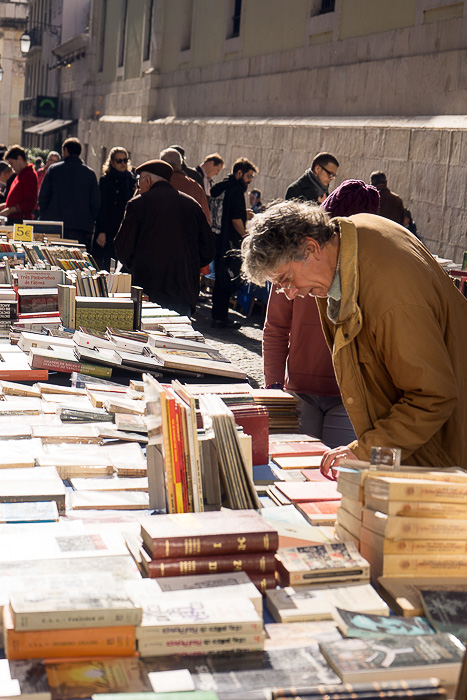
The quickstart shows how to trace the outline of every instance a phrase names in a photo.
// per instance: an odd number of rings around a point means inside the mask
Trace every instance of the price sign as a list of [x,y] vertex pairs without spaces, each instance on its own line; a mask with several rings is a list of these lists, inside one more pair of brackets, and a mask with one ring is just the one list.
[[33,242],[33,225],[15,224],[14,225],[13,240],[23,242]]

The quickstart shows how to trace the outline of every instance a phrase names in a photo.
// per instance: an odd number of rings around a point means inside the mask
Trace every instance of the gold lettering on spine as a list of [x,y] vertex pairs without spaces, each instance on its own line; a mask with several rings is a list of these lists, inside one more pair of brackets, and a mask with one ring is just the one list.
[[184,543],[184,548],[185,556],[195,556],[200,554],[201,548],[201,543],[199,538],[185,538]]
[[260,568],[264,573],[266,566],[266,561],[264,556],[263,555],[260,559]]
[[245,550],[246,550],[246,537],[239,537],[237,538],[238,546],[238,550],[242,551]]
[[269,550],[270,546],[270,544],[269,535],[266,533],[263,538],[263,549],[267,551]]
[[165,556],[168,558],[170,555],[170,542],[167,538],[165,541]]
[[210,561],[208,564],[209,571],[216,571],[217,569],[217,562],[215,561]]
[[217,542],[219,543],[213,543],[213,545],[212,545],[214,549],[218,548],[222,548],[222,542]]
[[165,568],[164,563],[161,563],[161,576],[162,578],[165,574]]
[[238,571],[242,570],[242,560],[240,559],[238,560],[234,560],[233,563],[233,568]]

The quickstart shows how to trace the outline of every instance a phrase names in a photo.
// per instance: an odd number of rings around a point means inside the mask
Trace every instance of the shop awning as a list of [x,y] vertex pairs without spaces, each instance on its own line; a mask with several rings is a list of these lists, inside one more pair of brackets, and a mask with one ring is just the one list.
[[56,131],[72,123],[73,120],[55,119],[51,119],[40,123],[27,128],[23,131],[26,133],[30,133],[35,134],[42,135]]

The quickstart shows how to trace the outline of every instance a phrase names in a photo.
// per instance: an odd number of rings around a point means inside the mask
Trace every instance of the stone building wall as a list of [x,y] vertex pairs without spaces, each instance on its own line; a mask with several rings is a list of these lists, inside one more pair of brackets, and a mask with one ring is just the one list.
[[129,150],[134,165],[158,156],[163,148],[176,143],[185,146],[188,164],[197,165],[208,152],[217,151],[224,157],[228,171],[236,157],[245,156],[252,160],[260,169],[253,185],[263,191],[264,202],[284,196],[287,185],[304,172],[317,152],[324,150],[333,152],[341,163],[336,185],[349,177],[368,181],[371,170],[380,169],[386,171],[390,188],[402,196],[406,207],[410,208],[422,239],[432,252],[460,262],[467,243],[467,117],[460,116],[409,118],[319,118],[299,119],[209,118],[178,119],[171,117],[144,123],[90,120],[79,122],[79,135],[86,145],[87,163],[100,173],[103,155],[114,145],[123,145]]

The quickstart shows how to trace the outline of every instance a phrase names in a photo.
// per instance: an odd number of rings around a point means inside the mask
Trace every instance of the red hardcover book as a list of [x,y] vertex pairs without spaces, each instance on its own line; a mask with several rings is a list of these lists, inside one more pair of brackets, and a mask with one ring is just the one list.
[[145,549],[153,559],[234,554],[243,554],[253,552],[274,552],[278,546],[278,535],[276,530],[254,510],[238,510],[234,511],[216,511],[170,515],[147,516],[141,519],[141,534]]
[[245,406],[240,405],[231,407],[236,423],[242,427],[244,432],[252,436],[252,461],[253,465],[259,465],[268,464],[269,460],[269,414],[267,408],[262,406],[253,406],[249,405]]
[[142,564],[149,578],[180,576],[213,573],[225,573],[239,571],[244,571],[249,574],[254,573],[259,574],[274,573],[276,568],[276,562],[274,553],[267,553],[258,552],[247,554],[233,554],[220,556],[167,559],[152,559],[142,558]]
[[327,480],[326,482],[318,481],[294,482],[275,482],[275,487],[285,495],[290,501],[295,502],[329,501],[340,501],[341,495],[337,490],[337,482]]

